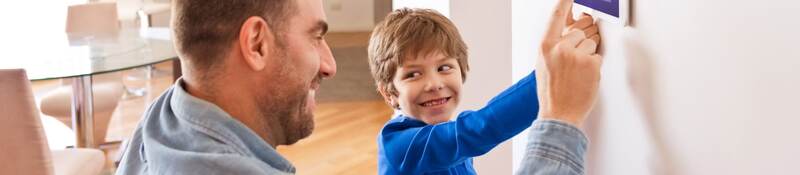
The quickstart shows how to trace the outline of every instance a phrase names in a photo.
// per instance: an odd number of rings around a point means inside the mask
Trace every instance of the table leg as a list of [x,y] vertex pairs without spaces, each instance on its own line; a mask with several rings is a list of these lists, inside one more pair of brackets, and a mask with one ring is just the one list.
[[92,75],[85,75],[73,78],[73,82],[72,86],[73,93],[71,107],[72,105],[72,123],[76,136],[76,147],[81,148],[94,148],[97,146],[94,140],[93,133],[94,120],[93,115],[93,108],[92,79]]

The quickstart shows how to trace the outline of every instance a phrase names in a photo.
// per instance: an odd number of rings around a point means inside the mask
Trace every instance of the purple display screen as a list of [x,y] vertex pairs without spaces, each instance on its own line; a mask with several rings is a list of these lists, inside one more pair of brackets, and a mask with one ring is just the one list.
[[619,0],[574,0],[574,2],[593,9],[604,13],[615,17],[619,18]]

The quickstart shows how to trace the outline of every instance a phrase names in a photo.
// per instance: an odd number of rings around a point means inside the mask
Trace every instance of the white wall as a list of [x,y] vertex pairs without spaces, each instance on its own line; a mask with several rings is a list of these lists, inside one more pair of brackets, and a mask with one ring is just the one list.
[[[511,1],[506,0],[498,1],[474,0],[453,0],[450,5],[450,17],[458,28],[469,49],[469,63],[471,69],[467,76],[467,80],[462,91],[462,100],[458,110],[471,109],[478,109],[483,106],[493,97],[512,84],[511,69]],[[474,164],[478,174],[512,174],[511,145],[511,140],[501,144],[485,155],[476,158]]]
[[[669,1],[647,0],[633,0],[631,6],[632,27],[623,27],[601,22],[602,51],[605,56],[599,101],[587,125],[590,139],[589,174],[798,174],[796,157],[800,157],[799,116],[796,110],[800,105],[800,51],[800,20],[795,19],[800,2],[787,0],[750,1],[744,0],[673,0]],[[538,55],[535,45],[539,40],[554,1],[539,1],[513,0],[513,48],[514,78],[518,79],[533,67],[531,59]],[[515,162],[519,161],[520,149],[515,147]],[[514,146],[524,145],[524,139],[518,138]]]
[[323,0],[324,10],[328,20],[330,32],[371,32],[375,24],[373,15],[374,11],[374,0]]
[[[545,30],[544,21],[547,21],[549,13],[555,4],[555,0],[541,1],[517,0],[511,0],[512,5],[512,32],[512,73],[513,81],[515,82],[523,78],[534,69],[535,60],[538,56],[538,44]],[[525,152],[528,131],[526,130],[512,139],[513,144],[512,149],[513,155],[511,155],[513,170],[517,170]]]

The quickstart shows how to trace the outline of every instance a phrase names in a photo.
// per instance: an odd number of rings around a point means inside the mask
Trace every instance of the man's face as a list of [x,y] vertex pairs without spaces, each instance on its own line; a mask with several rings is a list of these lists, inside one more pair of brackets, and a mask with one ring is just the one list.
[[454,58],[448,58],[437,52],[419,57],[415,59],[404,59],[402,67],[398,68],[392,82],[395,86],[398,93],[390,97],[398,103],[400,108],[403,112],[416,118],[428,124],[435,124],[448,121],[459,102],[460,96],[459,92],[462,85],[462,77],[458,61]]
[[264,90],[258,100],[263,117],[272,117],[277,118],[283,129],[283,135],[285,135],[285,144],[292,144],[310,135],[314,127],[313,112],[316,105],[315,96],[322,78],[329,78],[334,76],[336,71],[335,61],[328,46],[323,37],[327,30],[326,18],[324,14],[320,0],[296,0],[296,10],[285,24],[285,29],[276,32],[278,40],[281,40],[280,49],[272,49],[276,51],[271,54],[275,58],[269,71],[273,71],[266,86],[273,87],[269,90]]

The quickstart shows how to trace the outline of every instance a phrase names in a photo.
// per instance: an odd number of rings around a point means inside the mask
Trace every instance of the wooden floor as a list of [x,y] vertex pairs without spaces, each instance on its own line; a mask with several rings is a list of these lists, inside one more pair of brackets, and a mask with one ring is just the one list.
[[315,113],[315,130],[311,136],[291,146],[279,146],[277,150],[296,166],[298,174],[314,175],[319,174],[377,174],[377,147],[376,138],[382,126],[390,117],[392,111],[383,101],[369,101],[365,102],[321,103]]
[[[315,131],[308,137],[291,146],[279,146],[277,150],[296,166],[298,174],[377,174],[377,152],[376,137],[381,127],[390,117],[392,111],[383,101],[346,101],[338,102],[334,101],[319,104],[315,112]],[[155,65],[155,77],[149,80],[144,80],[130,77],[140,77],[148,71],[142,69],[128,70],[123,72],[126,78],[122,83],[132,88],[142,87],[147,89],[147,93],[143,96],[135,96],[128,94],[121,99],[111,119],[106,140],[118,141],[130,138],[147,106],[172,84],[171,75],[171,61]],[[333,33],[328,36],[328,41],[332,47],[349,47],[361,45],[366,45],[370,33]],[[37,100],[43,96],[46,92],[60,86],[60,80],[48,80],[44,81],[36,81],[32,83]],[[107,173],[112,173],[114,169],[112,161],[116,158],[118,151],[117,144],[103,149],[107,154]]]

